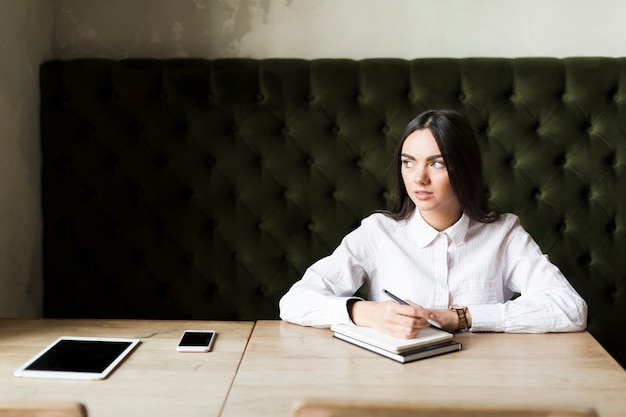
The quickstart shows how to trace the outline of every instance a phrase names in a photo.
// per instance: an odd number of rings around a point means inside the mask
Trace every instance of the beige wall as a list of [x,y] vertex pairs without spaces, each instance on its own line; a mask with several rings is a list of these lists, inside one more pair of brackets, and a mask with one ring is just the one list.
[[38,316],[41,312],[42,281],[41,240],[40,177],[38,71],[39,64],[52,56],[53,7],[49,0],[0,0],[0,98],[0,200],[0,316]]
[[622,22],[626,13],[626,2],[618,0],[288,0],[58,0],[55,38],[57,56],[65,58],[94,55],[116,58],[140,56],[163,57],[296,57],[303,58],[336,57],[350,58],[385,57],[413,58],[429,56],[442,57],[491,56],[513,57],[526,56],[550,56],[557,57],[589,55],[626,56],[626,30]]
[[432,56],[466,57],[471,56],[626,56],[626,27],[622,24],[626,3],[618,0],[408,0],[0,0],[0,126],[0,309],[0,316],[28,316],[41,314],[42,277],[39,132],[38,127],[38,66],[47,59],[92,56],[115,58],[138,57],[253,57],[296,57],[300,58],[339,57],[358,59],[370,57],[414,58]]

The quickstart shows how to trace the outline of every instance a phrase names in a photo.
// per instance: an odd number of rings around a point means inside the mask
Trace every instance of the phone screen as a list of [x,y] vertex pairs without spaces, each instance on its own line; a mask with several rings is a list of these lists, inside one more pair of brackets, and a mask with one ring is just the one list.
[[202,331],[186,330],[183,334],[177,347],[177,350],[182,351],[210,351],[212,347],[215,336],[215,331]]

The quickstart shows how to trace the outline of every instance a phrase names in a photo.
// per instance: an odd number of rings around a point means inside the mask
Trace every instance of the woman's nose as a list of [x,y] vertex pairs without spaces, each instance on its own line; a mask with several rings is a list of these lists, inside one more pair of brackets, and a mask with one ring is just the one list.
[[418,184],[424,184],[428,183],[428,176],[426,170],[423,168],[419,169],[417,169],[415,173],[414,182]]

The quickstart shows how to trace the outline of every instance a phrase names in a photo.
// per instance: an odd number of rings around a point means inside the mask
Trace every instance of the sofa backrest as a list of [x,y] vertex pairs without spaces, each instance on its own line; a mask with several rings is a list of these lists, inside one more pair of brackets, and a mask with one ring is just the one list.
[[492,209],[519,214],[522,223],[590,305],[588,330],[625,364],[626,278],[626,144],[623,127],[626,110],[626,60],[610,58],[471,59],[266,60],[138,59],[121,60],[85,59],[46,62],[41,68],[41,114],[43,169],[45,316],[52,317],[247,319],[278,318],[278,299],[312,262],[330,253],[345,234],[357,226],[363,217],[390,204],[390,165],[393,151],[406,123],[424,109],[447,107],[465,111],[478,135],[484,156],[486,188]]

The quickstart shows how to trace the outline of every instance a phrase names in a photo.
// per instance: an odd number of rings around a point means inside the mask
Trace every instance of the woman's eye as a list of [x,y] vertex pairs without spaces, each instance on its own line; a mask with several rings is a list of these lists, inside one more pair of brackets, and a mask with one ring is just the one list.
[[433,161],[432,165],[430,165],[434,168],[445,168],[445,163],[442,161]]
[[414,162],[410,160],[402,160],[402,164],[407,168],[412,168],[414,166]]

